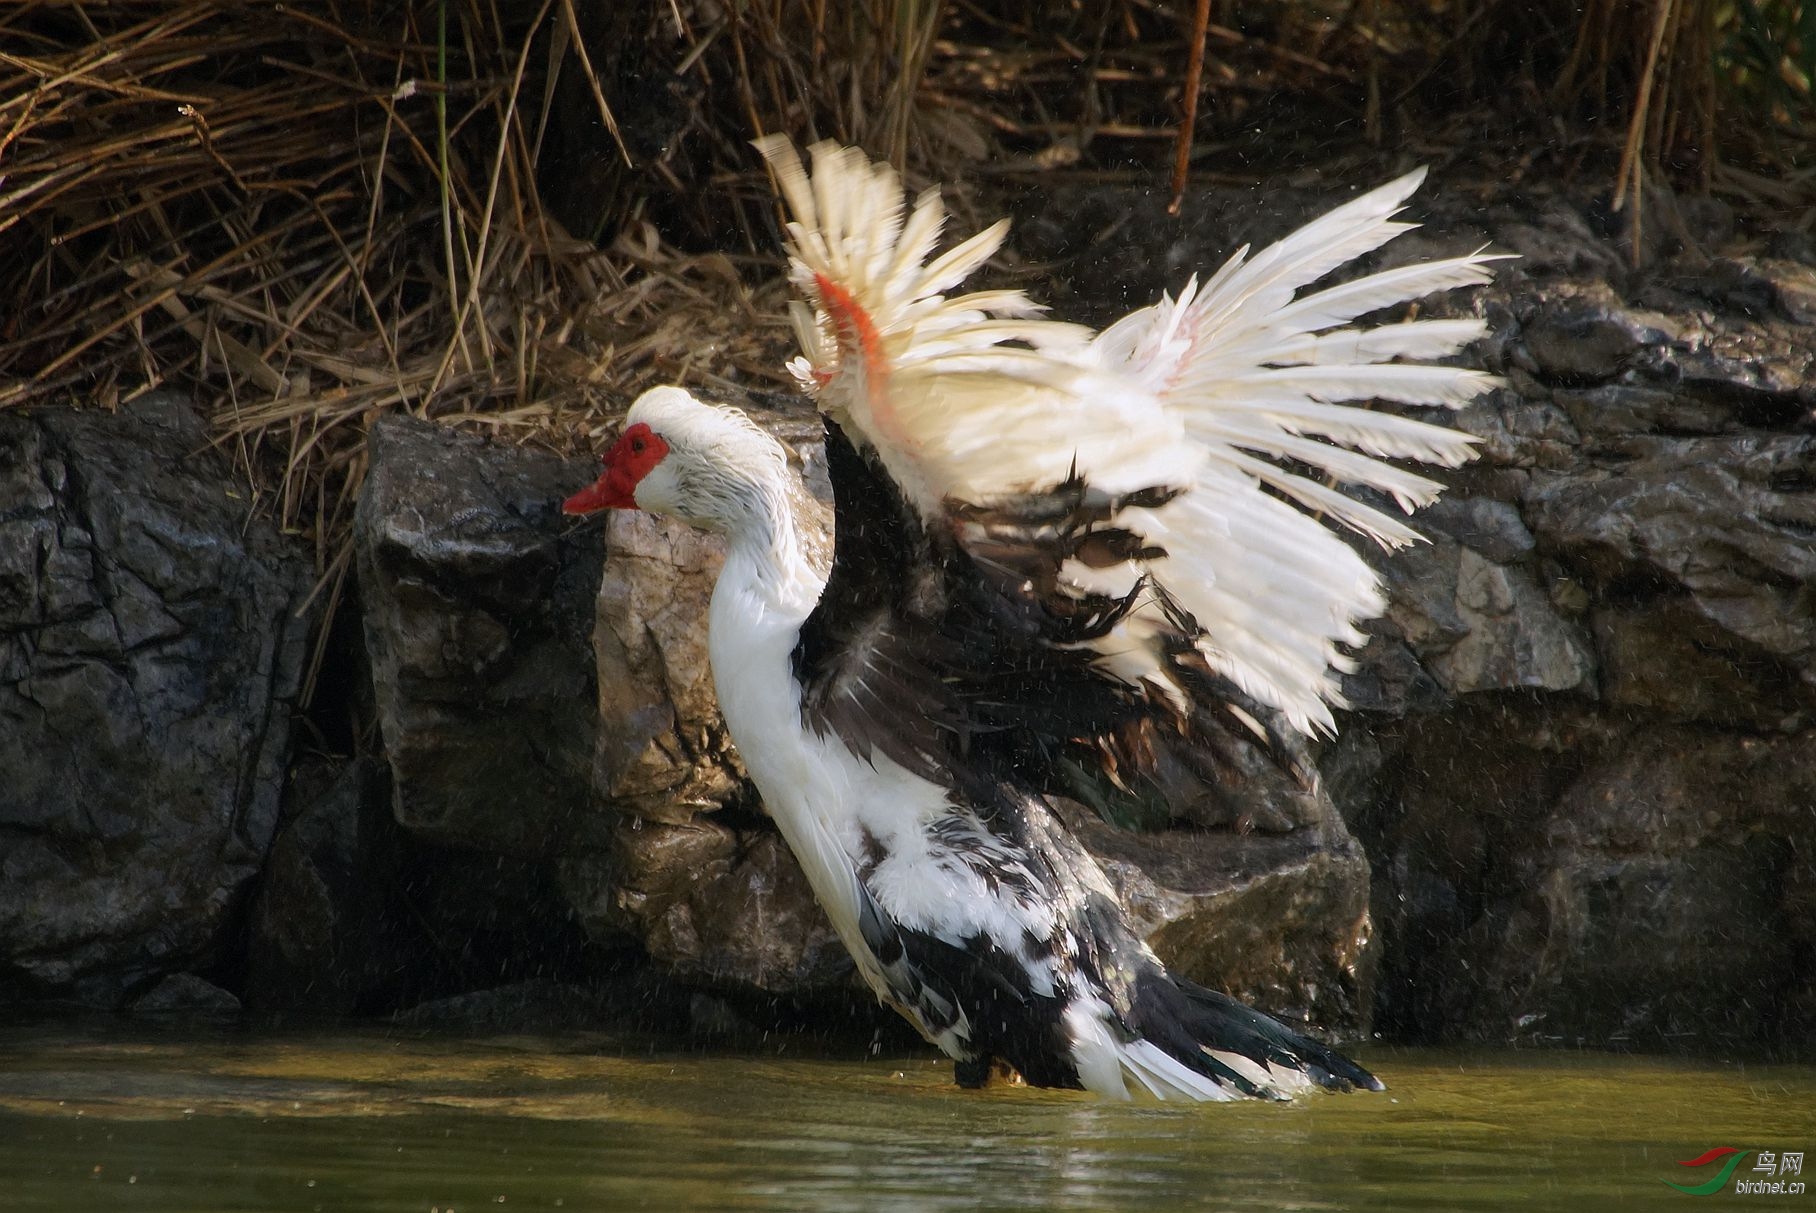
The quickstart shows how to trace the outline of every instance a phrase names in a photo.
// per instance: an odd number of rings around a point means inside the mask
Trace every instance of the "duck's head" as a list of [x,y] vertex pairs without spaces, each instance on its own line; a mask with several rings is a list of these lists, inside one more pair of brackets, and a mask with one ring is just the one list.
[[703,528],[733,535],[773,521],[777,493],[782,491],[789,475],[784,448],[738,410],[705,404],[680,387],[658,387],[643,394],[630,408],[622,435],[603,458],[604,472],[594,484],[563,502],[563,513],[584,514],[603,509],[639,509],[672,516]]

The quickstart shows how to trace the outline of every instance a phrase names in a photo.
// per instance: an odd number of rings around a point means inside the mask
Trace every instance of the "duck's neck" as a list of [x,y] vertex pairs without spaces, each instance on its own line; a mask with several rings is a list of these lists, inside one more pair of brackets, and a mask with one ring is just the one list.
[[[715,587],[715,613],[720,600],[732,595],[758,608],[755,614],[767,621],[788,619],[797,629],[817,603],[827,578],[808,557],[809,544],[802,530],[806,522],[794,500],[805,491],[784,479],[773,482],[767,477],[742,486],[739,496],[747,503],[736,524],[727,529],[728,551],[726,565]],[[712,621],[716,629],[719,622],[716,614]]]
[[750,508],[727,533],[729,552],[714,589],[709,616],[709,655],[725,721],[761,791],[771,799],[778,793],[766,771],[765,757],[800,734],[800,690],[793,674],[792,655],[801,628],[824,589],[825,576],[807,556],[809,546],[788,483],[754,485]]

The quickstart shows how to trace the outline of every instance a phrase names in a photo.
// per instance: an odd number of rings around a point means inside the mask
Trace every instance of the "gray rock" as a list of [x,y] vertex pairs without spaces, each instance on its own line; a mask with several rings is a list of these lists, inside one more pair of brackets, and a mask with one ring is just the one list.
[[1569,472],[1577,468],[1584,439],[1569,413],[1552,399],[1546,386],[1515,368],[1506,377],[1512,390],[1495,393],[1466,405],[1451,422],[1482,439],[1477,455],[1484,469]]
[[1518,255],[1517,271],[1538,278],[1566,277],[1617,282],[1627,272],[1627,259],[1615,242],[1597,233],[1585,216],[1585,207],[1558,196],[1539,199],[1536,205],[1514,203],[1495,208],[1492,234],[1496,245]]
[[[1796,704],[1807,705],[1816,686],[1816,605],[1807,592],[1816,574],[1816,435],[1751,432],[1702,440],[1632,436],[1621,443],[1625,458],[1609,467],[1587,467],[1575,476],[1536,476],[1524,504],[1542,546],[1567,563],[1604,603],[1603,628],[1620,631],[1612,620],[1623,614],[1653,612],[1663,600],[1673,599],[1727,655],[1752,667],[1760,693],[1779,694],[1788,680]],[[1631,681],[1638,654],[1629,646],[1623,654],[1623,677]],[[1669,679],[1668,671],[1645,677]]]
[[598,724],[591,638],[601,555],[594,532],[559,519],[561,498],[589,480],[588,469],[536,451],[503,448],[410,418],[386,418],[373,427],[369,471],[355,520],[356,557],[367,650],[399,822],[421,838],[453,846],[485,849],[528,860],[603,841],[610,829],[593,810],[592,772]]
[[1374,718],[1374,747],[1333,786],[1375,860],[1376,910],[1384,941],[1380,1018],[1387,1033],[1426,1039],[1538,1039],[1665,1044],[1794,1039],[1816,1019],[1816,993],[1794,960],[1816,940],[1806,867],[1814,803],[1808,778],[1815,628],[1816,438],[1810,427],[1816,336],[1755,266],[1716,264],[1688,272],[1672,266],[1617,285],[1505,282],[1483,306],[1508,320],[1498,339],[1514,364],[1508,390],[1469,407],[1460,422],[1485,437],[1483,463],[1459,475],[1469,497],[1495,498],[1531,535],[1530,549],[1509,526],[1485,543],[1464,500],[1431,513],[1428,528],[1445,536],[1388,564],[1393,625],[1365,656],[1389,655],[1398,636],[1449,699],[1405,720]]
[[1630,601],[1596,605],[1591,626],[1602,662],[1601,693],[1611,708],[1673,721],[1699,721],[1714,727],[1793,732],[1809,726],[1816,703],[1798,675],[1743,644],[1706,616],[1689,596],[1663,592]]
[[[1431,677],[1449,696],[1512,689],[1594,692],[1595,663],[1589,641],[1579,626],[1566,618],[1539,582],[1532,561],[1519,559],[1515,543],[1489,543],[1514,554],[1514,563],[1497,563],[1428,525],[1432,541],[1383,561],[1390,601],[1387,618]],[[1375,697],[1365,694],[1357,703],[1368,706]]]
[[1503,565],[1518,561],[1533,551],[1536,541],[1524,522],[1516,506],[1506,501],[1452,491],[1419,512],[1417,525],[1428,534],[1442,533],[1491,561]]
[[277,824],[293,701],[297,696],[310,618],[297,616],[313,581],[307,555],[257,517],[186,403],[154,394],[117,413],[0,414],[0,771],[0,996],[53,996],[112,1006],[153,977],[214,964],[225,956],[248,883],[256,876]]
[[1523,689],[1558,691],[1593,688],[1594,667],[1587,640],[1558,614],[1549,597],[1537,586],[1529,571],[1496,564],[1465,547],[1458,549],[1455,605],[1467,633],[1445,652],[1432,658],[1432,669],[1457,694],[1492,690]]

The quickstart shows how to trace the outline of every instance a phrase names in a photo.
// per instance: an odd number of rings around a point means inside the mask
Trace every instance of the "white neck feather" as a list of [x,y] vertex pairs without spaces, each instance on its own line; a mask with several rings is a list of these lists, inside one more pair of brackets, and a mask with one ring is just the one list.
[[[752,617],[768,622],[785,621],[796,630],[816,605],[826,582],[826,574],[813,566],[793,497],[804,490],[788,481],[794,474],[786,469],[759,465],[741,470],[735,494],[742,508],[723,526],[729,547],[726,565],[715,587],[712,626],[715,637],[720,629],[721,601],[736,596],[742,607],[758,607]],[[729,621],[732,632],[738,630],[738,622]]]
[[713,592],[709,616],[709,651],[714,680],[727,726],[760,790],[772,803],[796,771],[767,771],[779,754],[798,748],[803,730],[800,712],[800,688],[793,675],[792,656],[801,627],[817,603],[827,578],[809,559],[786,481],[771,484],[769,476],[749,480],[753,507],[726,531],[730,550]]
[[786,485],[765,496],[769,507],[744,526],[729,529],[730,551],[714,588],[709,615],[709,655],[724,722],[764,802],[842,940],[875,990],[884,990],[882,975],[865,947],[858,923],[860,895],[852,858],[859,846],[853,807],[858,802],[849,785],[853,760],[836,743],[812,734],[802,719],[801,687],[794,674],[793,654],[802,626],[824,590],[826,574],[812,558]]

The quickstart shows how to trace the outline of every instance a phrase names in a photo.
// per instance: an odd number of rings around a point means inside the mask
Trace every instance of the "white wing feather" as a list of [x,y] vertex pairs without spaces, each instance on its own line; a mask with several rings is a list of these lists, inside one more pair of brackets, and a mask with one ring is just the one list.
[[[1341,403],[1374,398],[1455,409],[1499,382],[1482,372],[1419,362],[1452,354],[1485,332],[1480,320],[1417,321],[1370,329],[1344,327],[1363,314],[1490,278],[1483,253],[1389,269],[1305,295],[1304,287],[1411,228],[1392,218],[1424,177],[1421,169],[1348,202],[1251,257],[1245,247],[1210,277],[1097,333],[1049,320],[1018,290],[945,296],[998,251],[1008,227],[1001,221],[929,262],[945,219],[937,191],[923,192],[905,214],[899,177],[854,149],[815,145],[811,176],[785,138],[760,140],[790,208],[791,278],[807,302],[794,310],[804,356],[791,365],[830,415],[872,448],[924,516],[941,519],[949,499],[982,504],[1052,487],[1076,469],[1094,488],[1117,494],[1159,484],[1188,490],[1157,509],[1125,509],[1116,520],[1167,551],[1165,558],[1102,569],[1069,564],[1064,572],[1077,592],[1129,593],[1146,576],[1192,614],[1202,631],[1197,643],[1212,667],[1305,732],[1334,728],[1330,707],[1343,703],[1334,673],[1351,667],[1345,650],[1364,641],[1358,624],[1385,608],[1379,577],[1321,519],[1347,526],[1390,548],[1419,539],[1403,521],[1334,489],[1332,481],[1386,493],[1405,512],[1434,499],[1441,486],[1386,459],[1456,466],[1470,459],[1475,439],[1452,429]],[[1153,595],[1095,647],[1105,672],[1177,695],[1156,644],[1164,609]]]

